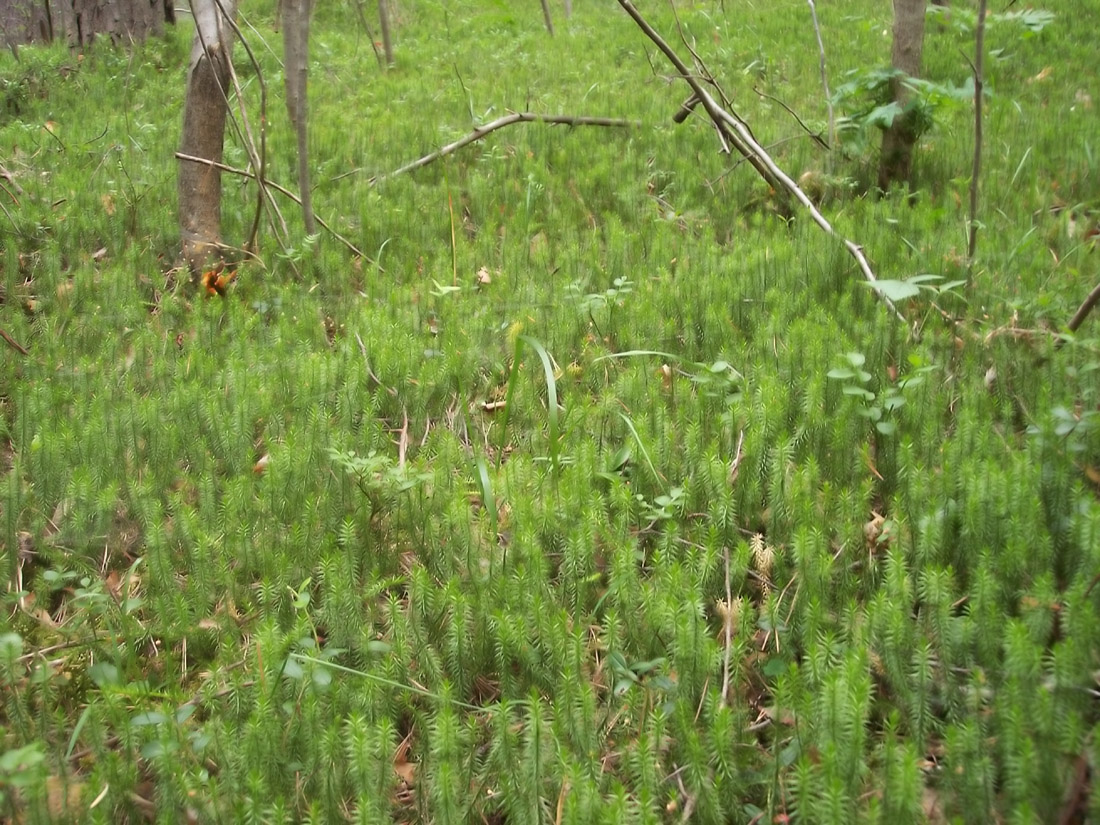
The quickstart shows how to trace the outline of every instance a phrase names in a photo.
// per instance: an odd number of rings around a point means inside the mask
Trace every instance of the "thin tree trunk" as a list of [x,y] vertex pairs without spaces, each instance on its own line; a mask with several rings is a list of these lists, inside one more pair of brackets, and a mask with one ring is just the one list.
[[[913,151],[919,135],[915,114],[911,107],[911,94],[900,79],[895,79],[892,84],[894,88],[894,98],[903,109],[883,135],[879,176],[879,186],[885,191],[893,182],[909,182],[911,178]],[[894,15],[892,61],[893,68],[911,77],[918,77],[921,71],[926,5],[927,0],[894,0]]]
[[542,9],[546,28],[549,34],[553,36],[554,32],[548,0],[541,0]]
[[[228,110],[227,97],[230,81],[230,65],[233,36],[222,10],[230,17],[236,14],[237,0],[192,0],[191,6],[196,28],[188,71],[180,152],[218,162],[222,161],[225,125]],[[184,161],[179,168],[178,181],[179,221],[182,257],[196,274],[221,248],[220,219],[221,186],[220,172],[216,167]]]
[[970,213],[968,237],[968,259],[971,267],[974,261],[979,227],[978,220],[978,204],[981,167],[983,134],[982,128],[984,77],[984,47],[985,19],[987,8],[987,0],[979,0],[978,19],[976,29],[976,52],[973,70],[975,91],[974,103],[975,115],[974,140],[974,151],[970,189]]
[[308,80],[308,39],[312,0],[283,0],[283,26],[284,42],[286,103],[291,122],[296,130],[298,158],[298,181],[304,222],[307,233],[316,234],[316,223],[312,207],[308,146],[307,86]]
[[380,69],[384,72],[387,68],[382,56],[375,41],[373,33],[364,13],[362,0],[355,0],[355,8],[361,24],[369,40]]
[[394,56],[391,35],[388,4],[386,0],[378,0],[378,6],[381,30],[383,42],[383,48],[387,65],[394,66]]
[[572,17],[572,0],[564,0],[564,15],[567,20]]

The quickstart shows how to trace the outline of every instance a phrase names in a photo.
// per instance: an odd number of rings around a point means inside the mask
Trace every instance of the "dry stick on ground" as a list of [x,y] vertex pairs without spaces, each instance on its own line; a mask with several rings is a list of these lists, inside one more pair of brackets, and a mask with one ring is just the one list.
[[976,30],[976,48],[975,61],[972,65],[974,77],[975,93],[975,107],[974,154],[970,192],[970,213],[968,237],[968,263],[972,267],[976,249],[978,230],[977,215],[978,211],[979,178],[981,169],[982,125],[983,64],[985,20],[988,0],[980,0]]
[[[501,117],[473,130],[470,134],[396,170],[385,175],[373,177],[368,182],[372,186],[388,179],[421,168],[470,144],[503,127],[521,122],[535,122],[576,126],[631,127],[638,128],[639,122],[612,118],[560,115],[549,115],[527,112],[516,112]],[[352,170],[332,179],[337,180],[362,170]]]
[[1100,302],[1100,285],[1096,285],[1090,293],[1082,303],[1068,324],[1067,328],[1069,332],[1075,332],[1081,325],[1098,302]]
[[[177,152],[174,157],[181,160],[204,164],[226,172],[250,179],[256,179],[257,175],[253,172],[230,166],[226,164]],[[333,229],[323,220],[319,216],[315,216],[317,223],[356,256],[369,260],[370,259],[349,241]],[[289,198],[300,206],[302,202],[297,195],[288,189],[272,181],[264,181],[263,186],[275,190]]]
[[0,329],[0,337],[10,346],[25,356],[29,355],[29,351],[8,334],[5,330]]
[[725,612],[723,617],[724,635],[723,674],[719,708],[727,706],[730,680],[730,665],[733,625],[733,609],[730,575],[729,547],[723,546],[725,597]]
[[[693,75],[680,57],[641,15],[630,0],[618,0],[620,5],[644,32],[666,56],[690,87],[718,128],[725,126],[732,129],[752,153],[745,157],[770,184],[773,179],[806,209],[815,223],[827,234],[839,240],[856,262],[867,280],[873,284],[878,281],[860,246],[837,233],[804,192],[775,162],[765,150],[755,139],[747,126],[720,106]],[[875,292],[903,324],[905,319],[890,300],[880,292]]]
[[[0,201],[0,208],[11,223],[13,228],[17,230],[18,227],[9,211],[4,204]],[[2,191],[10,197],[17,206],[19,205],[18,199],[2,184],[0,184],[0,191]]]

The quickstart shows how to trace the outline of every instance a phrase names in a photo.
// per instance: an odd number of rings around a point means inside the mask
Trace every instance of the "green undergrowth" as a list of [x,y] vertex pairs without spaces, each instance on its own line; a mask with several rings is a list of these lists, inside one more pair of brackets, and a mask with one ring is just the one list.
[[[280,249],[269,232],[222,299],[199,296],[175,270],[175,161],[189,26],[127,51],[26,48],[0,57],[0,204],[0,327],[30,353],[0,347],[0,604],[0,815],[21,822],[955,822],[1078,822],[1095,815],[1100,528],[1099,343],[1090,326],[1054,345],[1097,275],[1094,45],[1067,3],[1038,35],[993,26],[979,253],[968,284],[965,243],[973,112],[965,104],[941,110],[919,149],[913,194],[869,195],[874,153],[824,156],[775,98],[825,129],[815,41],[806,4],[680,4],[680,24],[755,131],[791,173],[824,173],[823,211],[869,255],[904,322],[867,286],[847,253],[798,213],[791,222],[748,165],[725,158],[705,121],[671,122],[684,94],[641,34],[613,4],[584,4],[548,38],[535,5],[396,2],[397,66],[382,74],[350,3],[319,9],[311,48],[311,131],[316,211],[364,253],[358,258],[327,234],[307,239],[292,203],[282,202],[293,248]],[[833,84],[889,60],[889,8],[864,1],[819,8]],[[271,178],[293,188],[295,164],[269,3],[245,8],[267,89]],[[626,117],[634,128],[512,125],[419,172],[371,181],[511,110]],[[929,24],[926,64],[935,83],[964,84],[966,27]],[[252,221],[256,192],[242,177],[223,177],[225,239],[240,245]],[[259,77],[239,47],[235,59],[254,130],[259,122]],[[643,4],[663,33],[679,42],[668,6]],[[240,140],[229,138],[225,163],[248,165]]]

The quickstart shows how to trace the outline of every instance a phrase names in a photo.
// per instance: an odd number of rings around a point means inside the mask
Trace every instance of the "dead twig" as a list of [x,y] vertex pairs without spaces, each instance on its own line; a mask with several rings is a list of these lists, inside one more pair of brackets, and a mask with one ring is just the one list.
[[[878,281],[860,246],[839,234],[792,178],[783,171],[753,136],[750,129],[739,119],[721,107],[694,76],[680,57],[643,17],[630,0],[618,0],[620,5],[642,30],[666,56],[690,87],[718,129],[730,130],[748,150],[746,157],[763,179],[776,189],[783,189],[797,200],[809,213],[813,221],[828,235],[839,240],[858,265],[864,276],[871,284]],[[875,292],[898,319],[904,323],[905,319],[890,300],[880,292]]]
[[262,69],[241,29],[231,17],[227,16],[226,21],[244,49],[255,72],[260,90],[260,142],[258,151],[254,139],[244,103],[244,98],[239,80],[230,60],[229,64],[230,74],[241,116],[241,124],[235,118],[231,120],[254,168],[258,170],[256,179],[258,187],[256,211],[245,249],[252,252],[256,249],[259,224],[265,202],[270,210],[269,219],[277,241],[285,254],[289,249],[289,230],[275,200],[266,189],[266,156],[267,92]]
[[798,124],[809,137],[820,146],[827,151],[831,149],[830,144],[825,141],[818,133],[811,130],[794,110],[782,100],[772,95],[760,90],[754,86],[753,90],[758,96],[776,103],[784,109]]
[[723,676],[720,697],[720,707],[727,706],[730,680],[730,666],[732,642],[733,623],[734,619],[730,575],[729,547],[723,546],[725,597],[725,613],[723,617],[724,635]]
[[[233,167],[226,164],[178,152],[174,154],[177,159],[208,165],[245,178],[254,179],[258,177],[254,172]],[[319,216],[315,216],[317,223],[356,256],[370,260],[366,255],[349,241],[337,232]],[[268,179],[263,185],[275,190],[289,198],[300,206],[302,202],[297,195],[288,189]]]
[[1100,300],[1100,283],[1088,295],[1079,307],[1069,322],[1067,328],[1069,332],[1075,332],[1081,325],[1090,313],[1094,307]]
[[5,330],[0,329],[0,337],[10,346],[25,356],[29,355],[29,351],[8,334]]
[[825,52],[818,19],[814,0],[808,0],[815,34],[819,52],[819,65],[823,90],[827,108],[828,128],[828,142],[830,147],[835,144],[835,115],[827,77]]
[[[387,174],[373,177],[368,182],[372,186],[394,177],[419,169],[472,143],[503,127],[522,122],[533,122],[575,126],[598,126],[623,128],[640,126],[639,122],[613,118],[563,115],[551,115],[528,112],[515,112],[501,117],[475,129],[464,137]],[[346,172],[332,179],[334,181],[353,175],[364,170],[360,168]]]

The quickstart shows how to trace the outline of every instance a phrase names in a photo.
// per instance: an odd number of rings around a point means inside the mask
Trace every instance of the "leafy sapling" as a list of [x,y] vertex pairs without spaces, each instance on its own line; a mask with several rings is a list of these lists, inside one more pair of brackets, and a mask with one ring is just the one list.
[[878,393],[873,392],[868,388],[873,376],[863,368],[866,360],[865,356],[858,352],[848,352],[845,357],[848,365],[830,370],[827,376],[831,379],[844,382],[841,389],[844,395],[855,398],[860,404],[858,414],[869,419],[879,433],[885,436],[893,436],[897,429],[896,412],[907,403],[906,393],[923,383],[927,374],[938,368],[934,365],[925,364],[919,356],[914,355],[909,358],[913,371]]

